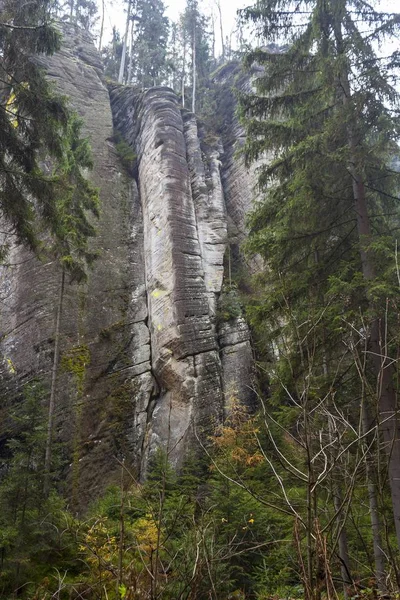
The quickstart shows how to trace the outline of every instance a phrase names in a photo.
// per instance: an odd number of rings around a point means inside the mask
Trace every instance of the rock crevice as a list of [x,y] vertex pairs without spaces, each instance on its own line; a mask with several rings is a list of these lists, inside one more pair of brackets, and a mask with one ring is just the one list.
[[[132,88],[116,86],[108,90],[103,79],[100,60],[88,37],[72,27],[65,26],[63,50],[43,63],[50,77],[84,119],[85,130],[93,149],[94,169],[90,176],[100,191],[101,213],[95,247],[100,254],[85,286],[66,285],[61,325],[61,363],[58,370],[56,438],[64,443],[71,493],[82,506],[116,479],[122,457],[126,459],[139,477],[145,473],[151,457],[159,445],[168,451],[170,460],[178,467],[187,456],[199,434],[211,432],[222,421],[233,397],[251,405],[254,369],[249,329],[243,318],[237,315],[221,323],[218,316],[218,300],[224,285],[224,261],[232,222],[238,231],[244,224],[243,194],[236,194],[242,176],[249,190],[251,176],[235,165],[234,153],[219,140],[206,134],[193,114],[181,108],[174,92],[168,88],[153,88],[139,93]],[[20,246],[12,246],[9,261],[17,266],[4,268],[0,278],[0,293],[8,297],[0,312],[2,333],[1,350],[3,374],[0,385],[3,397],[22,397],[26,380],[39,376],[48,386],[54,348],[54,327],[60,278],[59,267],[53,262],[41,263]],[[86,357],[79,386],[64,357],[80,350]],[[128,170],[118,154],[117,134],[132,150],[132,164]]]

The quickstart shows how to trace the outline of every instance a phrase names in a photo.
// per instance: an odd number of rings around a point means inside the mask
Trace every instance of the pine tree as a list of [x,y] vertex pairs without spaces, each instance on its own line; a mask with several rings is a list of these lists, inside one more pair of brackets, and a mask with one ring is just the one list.
[[0,543],[1,566],[0,593],[2,598],[9,598],[24,594],[28,598],[34,597],[34,582],[41,579],[52,569],[52,562],[60,559],[66,546],[66,539],[62,540],[59,533],[65,526],[61,519],[62,500],[55,493],[53,488],[51,496],[44,499],[42,487],[44,474],[43,463],[46,429],[42,403],[45,390],[39,380],[34,380],[25,385],[20,399],[10,411],[7,423],[7,447],[8,455],[3,451],[1,468],[2,474],[0,485],[0,524],[1,528]]
[[[55,0],[55,7],[53,7],[57,15],[62,17],[76,24],[87,31],[91,31],[98,20],[98,10],[97,3],[93,0],[67,0],[60,6],[58,0]],[[104,5],[103,7],[103,14],[104,12]]]
[[167,46],[169,26],[169,21],[165,14],[165,7],[162,0],[138,0],[136,8],[135,25],[132,47],[133,75],[133,80],[144,88],[162,84],[166,82],[168,75],[167,50]]
[[[245,11],[245,18],[255,24],[266,43],[285,41],[285,48],[274,54],[261,47],[246,57],[248,67],[256,63],[265,69],[255,80],[256,93],[243,97],[241,106],[248,137],[244,153],[248,163],[267,156],[271,159],[260,168],[259,184],[266,197],[256,208],[250,219],[251,234],[248,249],[264,256],[266,266],[263,275],[264,299],[253,307],[253,317],[281,349],[280,361],[283,367],[282,343],[290,356],[286,382],[305,375],[312,355],[314,377],[322,376],[327,365],[339,370],[338,387],[342,403],[356,409],[354,398],[361,399],[379,418],[382,444],[387,454],[388,472],[397,540],[400,548],[400,439],[396,416],[397,406],[396,382],[398,290],[395,260],[395,237],[399,222],[398,200],[400,176],[392,167],[394,157],[398,154],[399,120],[398,116],[399,96],[394,86],[396,69],[400,65],[398,52],[377,54],[377,46],[400,30],[400,15],[386,13],[363,0],[318,0],[299,2],[288,0],[269,0]],[[313,331],[312,344],[305,353],[300,351],[300,341],[309,330]],[[355,366],[354,354],[363,359]]]

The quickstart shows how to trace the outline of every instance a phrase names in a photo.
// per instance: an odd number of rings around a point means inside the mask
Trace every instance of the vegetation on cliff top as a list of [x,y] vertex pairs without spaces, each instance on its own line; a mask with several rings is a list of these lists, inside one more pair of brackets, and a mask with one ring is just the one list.
[[[263,256],[266,268],[259,274],[256,293],[247,304],[256,339],[268,340],[268,361],[262,355],[270,386],[269,397],[260,396],[260,413],[251,416],[233,398],[230,416],[207,446],[200,444],[204,462],[189,459],[179,475],[170,468],[168,457],[159,451],[142,485],[122,459],[109,457],[119,465],[120,480],[80,518],[61,498],[65,448],[52,442],[52,405],[45,416],[42,399],[50,394],[38,380],[26,385],[19,403],[8,411],[8,433],[0,489],[0,592],[3,598],[57,599],[164,599],[301,598],[308,600],[399,597],[400,493],[400,435],[398,423],[398,271],[397,250],[399,175],[392,165],[399,138],[398,95],[393,84],[399,63],[398,51],[385,56],[377,55],[374,45],[399,32],[400,15],[384,13],[363,0],[263,0],[244,14],[259,27],[264,42],[285,41],[288,50],[275,55],[258,48],[245,61],[264,66],[255,83],[255,92],[241,98],[241,112],[248,136],[244,152],[248,164],[272,153],[273,161],[260,167],[260,187],[264,196],[250,217],[249,252]],[[57,48],[57,36],[48,25],[48,2],[5,4],[7,22],[0,23],[1,63],[5,78],[1,90],[0,117],[3,123],[0,209],[21,241],[37,249],[42,222],[54,236],[60,262],[80,279],[92,258],[87,241],[94,233],[85,211],[97,214],[97,194],[81,173],[91,163],[87,143],[80,138],[80,125],[28,58],[32,50],[49,53]],[[196,103],[196,87],[209,56],[196,3],[190,3],[182,25],[184,53],[191,50],[191,100]],[[81,344],[62,356],[61,367],[74,378],[78,395],[82,395],[89,349]],[[219,306],[222,318],[229,321],[241,308],[228,289]],[[49,155],[52,160],[51,176],[40,169],[40,157]],[[84,2],[70,3],[71,16],[84,14]],[[184,54],[180,82],[184,101],[187,59]],[[54,355],[51,399],[58,365],[58,350]],[[163,44],[154,60],[166,61]],[[140,68],[145,86],[149,72],[145,64]],[[62,315],[63,274],[57,322]]]

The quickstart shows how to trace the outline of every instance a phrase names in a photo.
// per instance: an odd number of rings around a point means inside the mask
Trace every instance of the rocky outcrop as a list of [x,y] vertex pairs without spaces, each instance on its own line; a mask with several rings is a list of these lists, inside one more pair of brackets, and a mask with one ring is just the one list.
[[[147,410],[157,389],[151,370],[150,334],[147,325],[147,296],[144,265],[143,218],[136,182],[125,173],[113,142],[113,126],[108,91],[102,79],[99,57],[87,36],[71,27],[65,30],[62,51],[44,62],[49,77],[61,92],[69,96],[71,105],[83,117],[85,134],[90,139],[95,167],[89,176],[100,192],[101,212],[93,248],[99,255],[85,285],[67,283],[64,294],[60,330],[61,353],[57,377],[55,439],[62,444],[62,462],[66,464],[68,491],[77,505],[86,505],[90,498],[112,482],[123,458],[137,470],[148,417]],[[15,394],[22,399],[26,383],[38,378],[44,387],[44,415],[54,354],[55,326],[61,276],[59,265],[49,255],[40,261],[20,246],[13,246],[7,259],[12,266],[4,270],[2,280],[8,284],[7,309],[1,311],[2,342],[1,353],[4,359],[4,371],[8,372],[7,383],[3,377],[2,398]]]
[[[194,115],[182,109],[175,94],[169,88],[153,88],[141,93],[125,86],[111,89],[112,116],[108,92],[102,77],[100,61],[89,39],[71,27],[65,33],[63,51],[45,62],[48,74],[84,119],[85,131],[91,142],[95,167],[90,176],[100,191],[101,211],[95,247],[100,253],[86,285],[66,285],[60,330],[61,356],[57,378],[57,411],[54,436],[63,443],[70,494],[81,506],[115,479],[123,459],[138,476],[145,474],[149,459],[159,445],[167,450],[170,460],[179,466],[200,437],[207,435],[222,421],[234,397],[251,406],[253,399],[254,372],[249,330],[240,313],[222,315],[218,308],[224,285],[224,263],[230,230],[244,231],[244,215],[250,203],[251,183],[246,179],[246,198],[239,180],[244,175],[243,166],[237,167],[231,146],[225,148],[220,140],[207,137]],[[23,394],[24,384],[36,377],[48,387],[54,354],[55,321],[60,287],[60,268],[51,258],[41,262],[19,246],[13,246],[0,279],[1,293],[8,300],[1,310],[3,372],[1,396],[11,398]],[[116,139],[131,148],[131,164],[128,170],[119,156]]]
[[260,259],[247,260],[240,251],[240,246],[247,236],[246,218],[254,203],[259,196],[257,169],[265,160],[255,161],[248,167],[241,152],[245,142],[245,131],[237,115],[237,92],[244,93],[251,91],[251,76],[242,70],[240,63],[236,62],[231,62],[220,68],[214,78],[214,84],[218,87],[217,118],[219,125],[218,129],[224,149],[221,159],[221,178],[223,186],[228,216],[228,227],[229,241],[234,255],[240,254],[240,259],[250,271],[255,272],[259,270],[262,264]]

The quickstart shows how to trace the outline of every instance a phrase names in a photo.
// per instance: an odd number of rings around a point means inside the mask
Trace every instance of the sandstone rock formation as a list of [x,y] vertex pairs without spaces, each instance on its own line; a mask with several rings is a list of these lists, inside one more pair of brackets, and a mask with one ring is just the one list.
[[[65,290],[60,331],[61,355],[57,378],[55,438],[62,442],[70,494],[81,507],[115,478],[123,459],[138,476],[144,475],[149,458],[159,446],[166,449],[171,461],[178,466],[200,438],[221,422],[233,397],[249,405],[253,402],[254,371],[249,329],[239,313],[220,320],[217,303],[224,285],[224,258],[228,244],[228,230],[233,228],[243,236],[245,214],[249,206],[254,177],[236,162],[233,151],[237,134],[234,129],[227,149],[219,139],[207,140],[194,115],[182,109],[175,94],[169,88],[153,88],[139,94],[129,87],[116,87],[111,90],[111,106],[98,55],[87,36],[71,27],[66,27],[63,50],[45,63],[48,74],[82,117],[93,151],[94,169],[90,176],[100,191],[101,213],[95,245],[100,254],[85,285],[68,284]],[[21,397],[25,383],[39,379],[48,388],[54,353],[55,318],[60,288],[60,267],[49,256],[41,262],[22,247],[13,246],[0,276],[0,307],[2,376],[0,385],[2,397],[11,403]],[[136,155],[134,168],[126,169],[115,148],[115,130]]]

